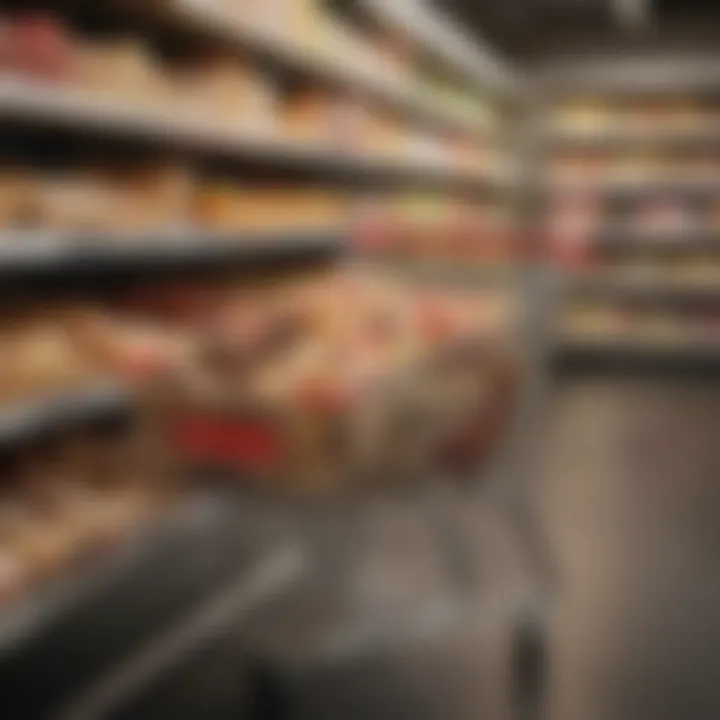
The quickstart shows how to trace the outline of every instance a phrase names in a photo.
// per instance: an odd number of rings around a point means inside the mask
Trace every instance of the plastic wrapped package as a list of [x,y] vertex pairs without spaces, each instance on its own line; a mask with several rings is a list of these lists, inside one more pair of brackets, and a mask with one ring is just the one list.
[[78,49],[74,81],[80,88],[144,106],[165,108],[170,98],[169,89],[158,60],[152,53],[151,49],[139,39],[128,38],[106,38],[83,42]]

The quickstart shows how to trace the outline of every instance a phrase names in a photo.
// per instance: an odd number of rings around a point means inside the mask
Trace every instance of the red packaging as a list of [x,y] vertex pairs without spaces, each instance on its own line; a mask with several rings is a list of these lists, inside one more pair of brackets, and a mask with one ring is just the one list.
[[0,51],[5,57],[6,67],[13,72],[30,75],[45,80],[64,80],[71,74],[74,51],[74,41],[68,27],[56,16],[46,13],[32,13],[14,17],[5,31],[4,51]]

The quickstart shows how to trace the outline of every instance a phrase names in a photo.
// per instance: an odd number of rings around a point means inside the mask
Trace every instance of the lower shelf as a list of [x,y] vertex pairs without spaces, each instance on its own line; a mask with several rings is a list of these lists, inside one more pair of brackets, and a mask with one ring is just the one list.
[[720,343],[689,343],[673,345],[664,345],[645,343],[628,340],[609,339],[605,341],[588,341],[564,338],[556,343],[553,358],[556,367],[563,369],[621,369],[647,371],[656,370],[703,371],[720,372]]

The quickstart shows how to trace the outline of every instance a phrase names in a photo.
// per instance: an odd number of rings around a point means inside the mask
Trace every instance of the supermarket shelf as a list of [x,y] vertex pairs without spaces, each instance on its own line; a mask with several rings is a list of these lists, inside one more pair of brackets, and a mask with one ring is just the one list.
[[178,24],[195,28],[251,50],[270,60],[275,65],[317,80],[361,94],[391,108],[447,130],[475,135],[487,134],[491,131],[466,114],[443,108],[412,85],[408,79],[389,76],[379,70],[367,70],[349,65],[342,56],[327,57],[312,49],[281,35],[256,26],[240,17],[238,11],[224,8],[220,1],[184,0],[171,0],[168,10],[171,19]]
[[481,91],[491,90],[511,99],[520,99],[525,93],[525,88],[519,74],[500,58],[487,41],[476,33],[469,35],[447,17],[439,15],[422,3],[415,0],[363,0],[360,4],[363,11],[383,24],[413,38],[428,51],[467,78]]
[[587,193],[601,194],[610,198],[641,198],[662,195],[684,196],[690,198],[714,197],[720,195],[720,185],[717,181],[703,182],[674,178],[670,180],[639,180],[631,182],[614,181],[586,182],[580,180],[573,182],[566,181],[560,182],[547,181],[546,191],[551,194],[560,194],[570,191],[582,191]]
[[638,342],[636,338],[625,338],[587,339],[563,337],[556,342],[553,360],[560,370],[595,370],[600,369],[628,371],[705,371],[720,372],[720,342],[691,342],[672,344],[664,343]]
[[299,232],[262,232],[235,237],[188,233],[137,237],[121,243],[121,237],[87,236],[66,236],[56,233],[28,232],[6,233],[0,235],[0,276],[16,277],[31,274],[62,274],[87,276],[166,267],[231,264],[254,266],[334,256],[342,252],[345,246],[342,231],[322,229],[315,232],[307,230]]
[[94,419],[108,416],[129,408],[130,404],[130,394],[126,387],[114,381],[104,381],[79,390],[44,399],[25,402],[0,408],[0,447],[9,447],[29,440],[61,427],[79,424]]
[[700,230],[689,229],[674,231],[666,231],[659,233],[641,233],[628,230],[610,230],[600,233],[596,240],[597,246],[603,250],[618,253],[634,252],[647,253],[682,254],[690,252],[712,252],[720,250],[720,229],[710,229]]
[[135,107],[120,99],[102,97],[72,88],[5,79],[0,81],[0,118],[86,131],[125,139],[147,141],[163,146],[173,146],[275,168],[307,172],[342,183],[368,183],[420,187],[428,186],[473,191],[492,191],[511,188],[514,183],[503,173],[470,171],[435,162],[351,155],[318,145],[290,142],[244,128],[225,128],[205,119],[184,116],[144,107]]
[[715,126],[709,125],[708,127],[690,131],[676,132],[672,131],[632,130],[622,130],[583,134],[564,132],[560,130],[549,131],[546,135],[546,144],[554,148],[571,149],[605,150],[612,151],[616,150],[669,149],[681,150],[686,149],[716,148],[720,146],[720,132]]
[[711,300],[720,300],[720,281],[713,283],[680,283],[659,279],[651,280],[623,277],[615,273],[608,273],[601,276],[585,276],[569,280],[569,291],[573,298],[582,299],[627,300],[640,300],[654,303],[669,304]]

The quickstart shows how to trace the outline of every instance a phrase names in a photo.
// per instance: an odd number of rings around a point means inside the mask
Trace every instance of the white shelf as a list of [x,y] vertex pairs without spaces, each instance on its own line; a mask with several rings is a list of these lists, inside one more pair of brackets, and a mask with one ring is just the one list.
[[93,131],[125,138],[150,140],[162,144],[180,145],[200,151],[287,168],[334,175],[357,181],[368,177],[411,187],[428,184],[459,186],[471,189],[508,188],[513,180],[503,173],[470,171],[456,168],[449,164],[400,158],[366,157],[338,152],[319,145],[297,143],[240,128],[225,128],[209,121],[152,108],[136,106],[117,98],[102,96],[65,86],[36,83],[11,78],[0,80],[0,117]]
[[419,0],[363,0],[363,7],[382,23],[413,38],[427,50],[468,78],[479,91],[491,90],[511,99],[518,99],[526,93],[520,74],[512,68],[508,62],[502,60],[486,40],[476,33],[470,34],[465,32],[448,17],[441,16]]
[[253,24],[243,19],[240,14],[223,8],[218,0],[173,0],[168,7],[171,17],[176,21],[260,52],[278,64],[305,75],[364,94],[388,106],[458,132],[479,135],[488,134],[491,129],[466,114],[440,106],[413,86],[410,79],[383,73],[381,69],[363,68],[343,61],[343,57],[329,57],[292,39]]

